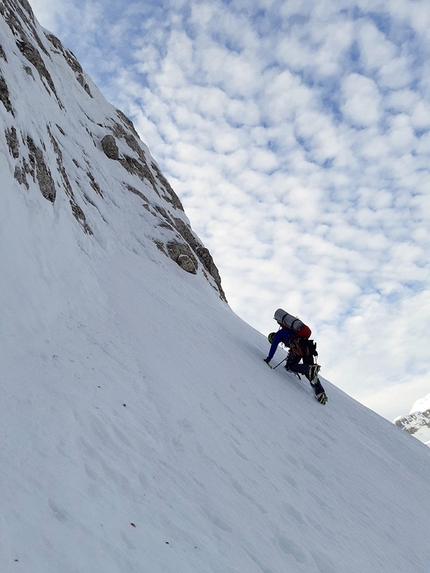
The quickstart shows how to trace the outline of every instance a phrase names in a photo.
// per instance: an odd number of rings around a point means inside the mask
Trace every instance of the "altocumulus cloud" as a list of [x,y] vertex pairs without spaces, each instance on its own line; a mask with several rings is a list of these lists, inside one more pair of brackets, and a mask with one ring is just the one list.
[[363,403],[389,418],[406,412],[413,401],[429,393],[430,354],[425,342],[430,325],[429,257],[430,181],[430,39],[430,4],[424,1],[273,0],[132,2],[60,1],[33,0],[32,4],[42,24],[54,31],[76,54],[108,98],[133,118],[144,140],[181,197],[193,225],[212,252],[220,269],[230,304],[237,313],[265,334],[273,329],[272,311],[281,305],[310,323],[318,341],[324,375]]

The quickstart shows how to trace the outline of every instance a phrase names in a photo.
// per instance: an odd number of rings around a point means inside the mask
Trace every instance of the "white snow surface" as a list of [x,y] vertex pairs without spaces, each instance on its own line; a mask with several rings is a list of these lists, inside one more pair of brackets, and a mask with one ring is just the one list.
[[[323,380],[330,400],[325,407],[315,401],[309,384],[287,374],[282,367],[271,371],[262,360],[268,350],[267,340],[233,313],[201,274],[189,275],[156,248],[151,239],[150,216],[145,220],[127,195],[115,191],[116,167],[95,172],[105,190],[104,200],[93,198],[97,209],[85,211],[95,235],[85,235],[72,215],[65,195],[60,193],[52,206],[33,184],[28,190],[13,179],[13,163],[4,139],[0,136],[0,327],[1,401],[0,571],[19,573],[363,573],[429,573],[428,534],[430,523],[430,451],[419,442]],[[87,98],[73,104],[75,85],[64,80],[59,96],[68,111],[44,105],[47,90],[33,91],[30,77],[26,95],[5,65],[8,86],[14,85],[21,103],[15,119],[2,110],[3,129],[19,120],[19,128],[44,139],[46,117],[71,137],[63,140],[63,155],[83,153],[94,170],[101,154],[77,129],[83,106],[97,106],[100,117],[113,111],[98,93],[91,104]],[[273,363],[285,356],[280,349]],[[14,46],[4,46],[9,57]]]
[[430,393],[423,398],[415,402],[412,407],[409,414],[411,415],[413,414],[417,421],[418,430],[412,435],[430,447],[430,428],[427,424],[429,419],[422,415],[423,412],[430,412]]
[[[1,355],[2,375],[1,428],[2,485],[0,496],[2,510],[0,544],[1,570],[29,573],[80,572],[110,573],[156,571],[179,573],[271,572],[342,573],[428,571],[429,482],[430,458],[424,445],[326,383],[330,401],[325,407],[314,401],[310,388],[279,369],[271,372],[261,360],[268,348],[264,337],[239,319],[213,294],[179,269],[125,251],[104,259],[94,252],[91,259],[71,247],[71,258],[82,256],[81,277],[89,292],[85,301],[72,286],[55,296],[55,313],[29,321],[33,328],[24,327],[27,312],[17,313],[16,330],[2,333]],[[31,235],[20,226],[27,243],[42,243],[46,286],[36,284],[33,296],[43,304],[60,262],[54,248],[43,243],[43,233]],[[26,269],[28,261],[21,252],[20,264]],[[10,302],[19,307],[19,296]]]
[[416,413],[417,412],[424,412],[428,410],[430,410],[430,394],[427,394],[424,398],[417,400],[413,405],[409,413],[410,414]]
[[421,426],[414,435],[414,437],[418,439],[426,445],[430,447],[430,428],[426,426]]

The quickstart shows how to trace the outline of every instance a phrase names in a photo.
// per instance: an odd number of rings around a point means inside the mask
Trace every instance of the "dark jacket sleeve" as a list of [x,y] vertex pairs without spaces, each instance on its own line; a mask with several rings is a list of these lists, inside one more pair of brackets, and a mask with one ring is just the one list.
[[289,341],[297,335],[291,330],[287,328],[282,328],[274,335],[272,343],[267,360],[270,362],[274,355],[276,351],[279,344],[282,343],[286,344],[288,346]]

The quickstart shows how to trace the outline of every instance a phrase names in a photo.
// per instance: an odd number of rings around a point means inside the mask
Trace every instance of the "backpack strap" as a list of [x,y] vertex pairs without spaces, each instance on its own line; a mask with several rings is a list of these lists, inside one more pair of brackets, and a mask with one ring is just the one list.
[[290,341],[289,345],[290,349],[292,355],[296,357],[303,357],[307,355],[306,352],[307,348],[308,347],[303,344],[304,339],[300,338],[295,338]]
[[291,340],[289,343],[290,350],[293,356],[300,357],[318,356],[318,353],[316,349],[316,343],[312,340],[307,339],[298,337]]
[[311,355],[314,356],[318,356],[317,347],[317,345],[315,341],[313,340],[308,340],[308,343]]

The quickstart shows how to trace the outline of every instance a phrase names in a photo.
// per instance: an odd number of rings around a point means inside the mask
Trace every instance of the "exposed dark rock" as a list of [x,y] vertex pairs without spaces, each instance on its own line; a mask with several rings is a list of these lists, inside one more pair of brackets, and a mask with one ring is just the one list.
[[114,120],[113,125],[109,126],[111,130],[115,137],[120,138],[125,138],[127,133],[127,132],[123,125],[122,125]]
[[[140,140],[130,120],[118,109],[117,113],[129,131],[116,121],[111,128],[113,133],[116,137],[124,139],[128,146],[138,157],[138,159],[127,155],[120,159],[121,163],[126,170],[144,180],[146,179],[151,185],[156,193],[161,197],[173,205],[177,209],[183,210],[182,204],[178,197],[168,182],[154,162],[149,166],[145,152],[142,148]],[[160,188],[165,191],[162,195],[160,192]]]
[[221,285],[221,277],[219,273],[218,269],[215,264],[212,256],[207,248],[201,245],[196,248],[196,252],[198,257],[214,280],[219,290],[221,299],[227,301],[225,294]]
[[174,228],[174,224],[172,219],[164,208],[159,205],[155,204],[154,203],[153,207],[165,220],[169,225],[170,228]]
[[[55,96],[61,108],[63,108],[63,106],[57,95],[55,87],[51,77],[38,50],[31,44],[25,40],[20,40],[22,41],[17,41],[17,45],[21,52],[24,57],[35,67],[39,74],[41,78],[45,80],[49,87],[51,91]],[[45,84],[44,84],[46,89],[48,89]]]
[[430,428],[430,410],[427,410],[423,412],[415,412],[405,416],[398,417],[394,422],[398,427],[412,435],[419,431],[421,428],[426,427]]
[[126,185],[127,189],[134,194],[138,196],[143,200],[145,204],[143,205],[146,207],[148,206],[149,202],[146,196],[138,190],[132,186],[130,185]]
[[133,123],[132,122],[121,110],[117,109],[116,112],[118,116],[121,120],[127,127],[127,128],[131,130],[136,137],[139,138],[139,136],[136,131]]
[[7,57],[5,52],[4,51],[3,47],[0,44],[0,58],[1,58],[7,62]]
[[86,220],[86,216],[82,209],[77,203],[73,191],[73,189],[64,166],[62,153],[59,144],[52,134],[49,126],[47,128],[51,141],[57,160],[57,168],[62,178],[65,190],[69,198],[69,201],[73,215],[82,227],[85,233],[92,235],[93,233]]
[[46,54],[48,54],[36,30],[34,14],[29,3],[25,0],[3,0],[0,6],[0,11],[9,27],[15,35],[24,39],[30,32],[41,50]]
[[[51,43],[58,51],[63,52],[64,48],[62,42],[54,35],[50,33],[46,33],[48,34],[45,34],[47,38]],[[78,65],[82,72],[82,69],[81,67],[78,63]]]
[[52,34],[46,34],[47,38],[56,49],[63,55],[66,62],[73,71],[77,74],[83,74],[83,70],[75,55],[68,49],[67,49],[57,37]]
[[214,280],[219,290],[221,299],[226,301],[226,297],[221,285],[221,278],[218,270],[208,249],[206,248],[198,241],[188,225],[183,220],[178,218],[174,218],[175,227],[182,236],[192,248],[205,268]]
[[[124,129],[123,126],[115,122],[115,123],[112,129],[116,136],[125,139],[127,144],[137,155],[139,159],[138,160],[127,155],[126,154],[121,162],[128,171],[139,176],[142,180],[146,179],[150,183],[157,195],[161,197],[154,175],[148,165],[145,153],[139,142],[137,133],[135,137]],[[135,133],[134,128],[132,129],[133,133]]]
[[187,272],[194,274],[198,273],[197,272],[197,268],[194,257],[193,259],[189,257],[189,255],[184,254],[180,254],[176,262],[181,268]]
[[3,104],[8,112],[9,112],[13,115],[15,114],[14,113],[11,102],[10,100],[8,87],[6,82],[3,76],[1,74],[0,76],[0,100]]
[[157,247],[162,253],[167,254],[164,247],[164,243],[161,241],[157,239],[153,239],[153,241],[156,245]]
[[91,97],[93,97],[91,93],[90,89],[87,83],[85,82],[82,68],[75,56],[71,51],[64,47],[62,43],[57,37],[52,34],[46,34],[47,38],[58,52],[62,53],[63,56],[67,63],[74,72],[77,80],[80,84]]
[[161,185],[166,192],[162,197],[169,202],[177,209],[184,211],[183,206],[179,198],[174,191],[156,164],[152,161],[151,166],[156,173],[156,178],[160,181]]
[[66,192],[69,197],[73,197],[73,191],[66,171],[63,164],[62,152],[61,151],[58,143],[52,134],[49,126],[47,126],[47,130],[49,134],[52,146],[56,155],[57,167],[58,170],[61,175]]
[[159,227],[167,229],[171,231],[174,231],[174,227],[170,224],[166,222],[161,222],[159,225]]
[[119,161],[124,168],[130,173],[139,177],[143,181],[146,177],[146,170],[144,165],[138,160],[128,155],[124,155]]
[[89,85],[85,82],[83,74],[77,74],[76,78],[80,84],[88,94],[91,97],[93,97],[90,89]]
[[169,241],[166,246],[169,256],[184,270],[192,274],[197,274],[198,263],[189,246],[183,243],[178,242],[174,241]]
[[70,199],[70,203],[72,211],[73,214],[76,219],[81,225],[85,233],[92,235],[93,233],[91,229],[87,223],[85,215],[82,209],[77,204],[74,199]]
[[93,175],[90,171],[87,171],[86,173],[90,181],[90,183],[95,192],[99,195],[103,197],[103,193],[100,187],[96,181]]
[[140,146],[138,141],[133,135],[129,133],[125,133],[124,137],[128,146],[134,151],[136,152],[139,157],[140,161],[146,162],[146,157],[144,152]]
[[35,180],[37,179],[40,191],[45,198],[53,203],[54,203],[56,196],[56,188],[50,171],[45,162],[43,152],[41,149],[36,146],[33,140],[30,136],[27,136],[27,145],[29,152],[30,172]]
[[24,167],[20,167],[19,165],[16,166],[14,172],[14,177],[20,184],[25,186],[28,190],[29,189],[29,185],[26,178],[26,174],[30,171],[27,171],[27,165],[25,161],[24,162]]
[[19,157],[19,141],[17,135],[16,129],[12,126],[10,129],[6,129],[5,131],[5,135],[9,150],[12,156],[16,159]]
[[107,157],[113,160],[119,160],[119,151],[115,139],[112,135],[107,135],[103,137],[101,143],[102,149]]

